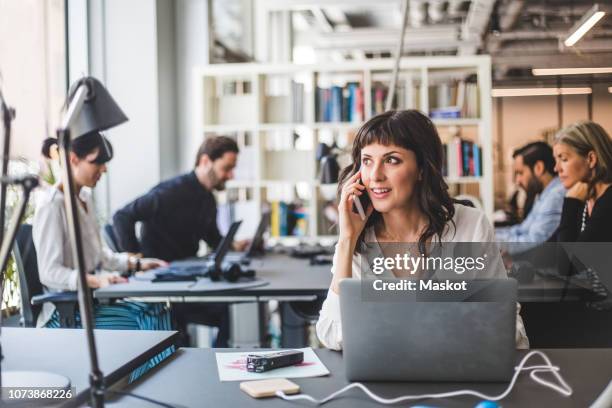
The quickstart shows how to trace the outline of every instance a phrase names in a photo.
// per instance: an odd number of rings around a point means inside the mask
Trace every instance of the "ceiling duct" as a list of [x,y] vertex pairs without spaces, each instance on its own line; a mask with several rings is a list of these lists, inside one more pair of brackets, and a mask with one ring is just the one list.
[[411,27],[421,27],[426,20],[427,15],[426,14],[426,2],[422,0],[409,0],[409,19]]
[[439,23],[444,19],[445,15],[444,7],[446,2],[445,0],[430,0],[429,3],[428,12],[429,18],[432,23]]

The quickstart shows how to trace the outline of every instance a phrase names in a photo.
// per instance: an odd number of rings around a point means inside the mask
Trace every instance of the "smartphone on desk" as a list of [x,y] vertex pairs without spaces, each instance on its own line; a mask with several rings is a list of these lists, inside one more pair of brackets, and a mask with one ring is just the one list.
[[[359,214],[362,220],[366,220],[366,213],[371,202],[368,194],[366,190],[363,190],[363,194],[360,196],[355,196],[356,199],[353,200],[352,211],[355,213]],[[359,179],[359,184],[364,185],[361,179]]]

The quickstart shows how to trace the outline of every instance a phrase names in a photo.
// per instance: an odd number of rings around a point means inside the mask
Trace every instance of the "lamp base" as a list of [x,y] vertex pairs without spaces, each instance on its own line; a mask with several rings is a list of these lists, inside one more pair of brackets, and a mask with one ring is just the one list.
[[[24,391],[35,388],[41,390],[45,389],[68,390],[71,384],[70,379],[64,376],[50,372],[36,371],[9,371],[3,370],[1,374],[2,394],[1,393],[0,405],[9,404],[13,402],[22,404],[26,401],[40,400],[40,398],[27,399],[27,392],[24,396]],[[20,393],[10,395],[18,391]]]

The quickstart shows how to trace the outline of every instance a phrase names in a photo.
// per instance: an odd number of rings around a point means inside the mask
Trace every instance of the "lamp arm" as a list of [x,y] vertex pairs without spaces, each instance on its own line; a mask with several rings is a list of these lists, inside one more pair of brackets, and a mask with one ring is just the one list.
[[70,102],[62,121],[62,127],[57,131],[61,165],[62,169],[64,193],[64,204],[67,217],[68,229],[74,262],[78,273],[78,301],[82,325],[86,335],[90,361],[90,373],[89,377],[90,387],[90,403],[93,408],[99,408],[104,406],[104,399],[105,387],[103,374],[100,369],[94,332],[93,301],[91,292],[87,284],[87,275],[78,210],[78,206],[70,161],[71,139],[71,128],[74,122],[81,112],[89,91],[88,85],[84,82],[79,85]]
[[[31,192],[38,184],[38,179],[33,176],[28,176],[23,179],[23,195],[16,210],[13,215],[7,233],[2,242],[0,249],[0,304],[3,297],[4,289],[5,271],[10,255],[11,250],[16,237],[19,226],[24,215]],[[10,183],[4,176],[1,181],[3,187],[6,187]],[[3,359],[1,347],[0,348],[0,366]],[[2,315],[0,312],[0,330],[2,325]],[[2,375],[0,370],[0,389]]]
[[[4,136],[2,140],[2,155],[1,159],[2,163],[1,167],[0,176],[3,177],[7,176],[10,152],[11,128],[11,123],[15,116],[15,110],[7,105],[1,90],[0,91],[0,107],[4,130]],[[0,244],[2,243],[4,235],[6,201],[7,187],[6,183],[2,183],[0,186]]]
[[[9,226],[7,230],[7,234],[0,247],[0,298],[2,297],[4,286],[4,272],[7,266],[10,255],[17,233],[19,227],[26,210],[30,195],[32,190],[38,186],[38,181],[36,177],[32,176],[27,176],[22,183],[23,189],[23,195],[16,210],[13,215]],[[5,186],[10,183],[3,180],[1,185]]]

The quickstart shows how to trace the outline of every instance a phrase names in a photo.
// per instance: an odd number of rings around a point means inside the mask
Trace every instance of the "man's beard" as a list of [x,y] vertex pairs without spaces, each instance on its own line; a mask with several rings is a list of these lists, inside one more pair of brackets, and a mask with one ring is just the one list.
[[208,172],[208,177],[211,183],[213,190],[221,191],[225,189],[225,181],[219,179],[213,169],[212,167]]
[[529,181],[526,190],[526,192],[528,196],[534,196],[540,194],[543,190],[543,185],[541,181],[539,180],[534,176]]

